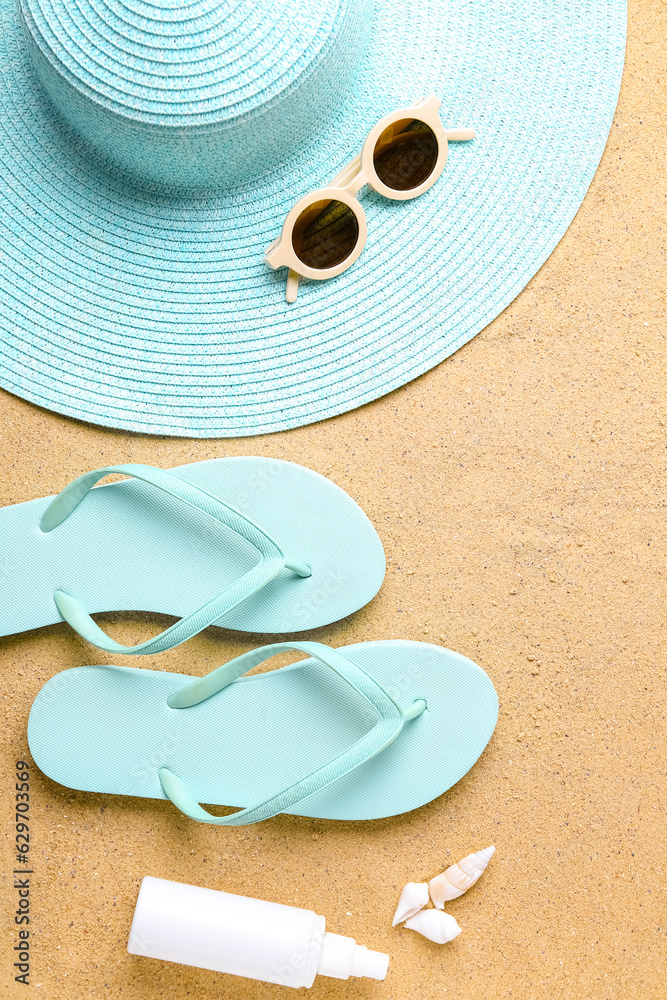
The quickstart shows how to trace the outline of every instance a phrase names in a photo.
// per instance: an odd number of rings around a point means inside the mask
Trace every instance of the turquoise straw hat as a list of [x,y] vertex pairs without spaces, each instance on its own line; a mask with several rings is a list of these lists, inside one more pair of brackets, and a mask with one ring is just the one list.
[[[132,431],[199,437],[242,436],[294,427],[351,409],[395,389],[440,362],[482,329],[514,298],[551,253],[580,205],[603,150],[617,99],[624,54],[625,4],[619,0],[375,0],[0,0],[0,174],[0,385],[27,400],[82,420]],[[328,281],[303,280],[297,302],[285,302],[285,271],[272,271],[262,259],[296,200],[326,183],[360,151],[367,133],[384,115],[434,93],[440,98],[443,126],[475,128],[476,140],[451,144],[445,171],[429,191],[412,201],[390,201],[369,190],[360,194],[369,227],[365,251],[348,271]]]

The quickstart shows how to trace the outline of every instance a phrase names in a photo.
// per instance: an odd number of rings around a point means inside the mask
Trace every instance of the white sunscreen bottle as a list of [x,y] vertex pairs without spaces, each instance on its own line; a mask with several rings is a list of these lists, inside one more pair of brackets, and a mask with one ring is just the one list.
[[335,978],[363,977],[384,980],[388,968],[389,956],[356,944],[354,939],[325,931],[325,918],[309,910],[146,876],[142,882],[128,943],[129,953],[296,988],[312,986],[317,974]]

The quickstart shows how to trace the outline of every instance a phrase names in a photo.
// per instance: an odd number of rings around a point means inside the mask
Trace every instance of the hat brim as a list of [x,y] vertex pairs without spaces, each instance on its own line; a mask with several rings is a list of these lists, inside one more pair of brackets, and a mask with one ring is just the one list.
[[[46,408],[92,423],[140,432],[197,437],[243,436],[292,428],[353,409],[402,385],[439,363],[478,333],[511,302],[552,252],[578,209],[602,154],[617,100],[624,57],[626,8],[622,0],[596,0],[585,5],[561,0],[488,0],[454,6],[439,0],[377,2],[371,47],[353,96],[341,106],[339,120],[290,164],[239,189],[195,197],[170,197],[132,188],[99,169],[61,126],[33,78],[13,0],[0,0],[0,134],[3,152],[0,167],[0,386]],[[284,301],[285,271],[271,272],[262,258],[296,199],[325,183],[360,150],[367,133],[383,114],[433,92],[441,98],[444,125],[476,128],[476,141],[451,145],[446,169],[434,187],[415,201],[393,202],[369,190],[361,196],[368,223],[368,241],[359,261],[335,280],[304,282],[296,304]]]

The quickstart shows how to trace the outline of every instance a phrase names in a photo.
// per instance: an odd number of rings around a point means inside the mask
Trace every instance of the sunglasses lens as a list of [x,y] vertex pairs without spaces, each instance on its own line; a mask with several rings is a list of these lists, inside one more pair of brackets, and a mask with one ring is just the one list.
[[418,187],[425,182],[434,170],[438,157],[438,141],[432,129],[422,121],[411,119],[404,119],[389,125],[381,134],[374,149],[374,167],[378,177],[388,188],[399,191],[405,191]]
[[359,228],[356,216],[349,206],[337,200],[326,200],[311,204],[301,212],[294,226],[292,237],[293,248],[298,258],[307,266],[314,269],[328,269],[341,263],[353,252],[359,237]]

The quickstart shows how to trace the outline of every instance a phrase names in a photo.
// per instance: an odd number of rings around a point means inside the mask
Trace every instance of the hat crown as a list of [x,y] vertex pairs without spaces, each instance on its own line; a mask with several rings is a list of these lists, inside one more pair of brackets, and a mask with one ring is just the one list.
[[346,90],[353,84],[363,53],[371,0],[78,0],[19,0],[33,62],[42,85],[65,120],[99,155],[126,173],[145,182],[180,187],[225,187],[266,171],[282,162],[333,120]]

